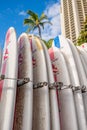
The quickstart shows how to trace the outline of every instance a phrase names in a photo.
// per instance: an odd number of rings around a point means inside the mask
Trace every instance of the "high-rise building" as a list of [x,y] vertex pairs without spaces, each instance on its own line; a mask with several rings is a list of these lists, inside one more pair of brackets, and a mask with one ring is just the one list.
[[81,30],[82,28],[83,30],[83,26],[85,18],[87,15],[87,0],[61,0],[61,29],[62,35],[66,36],[64,37],[71,39],[75,44],[77,37],[78,39],[79,34]]

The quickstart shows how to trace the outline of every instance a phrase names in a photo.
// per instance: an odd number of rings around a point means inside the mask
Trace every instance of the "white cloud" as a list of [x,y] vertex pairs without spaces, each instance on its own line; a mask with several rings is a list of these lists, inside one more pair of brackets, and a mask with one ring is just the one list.
[[60,5],[58,1],[57,3],[51,4],[53,5],[48,5],[44,12],[48,17],[50,20],[52,24],[53,25],[47,25],[49,24],[45,25],[45,28],[43,32],[42,30],[42,38],[46,40],[48,40],[55,37],[61,33],[60,17]]
[[[44,30],[42,30],[42,37],[44,40],[48,40],[52,38],[54,38],[61,33],[61,29],[60,18],[60,6],[59,2],[57,2],[55,3],[49,4],[45,10],[44,11],[44,12],[48,17],[49,18],[51,23],[52,23],[52,25],[48,24],[47,23],[44,27]],[[38,31],[37,28],[34,32],[34,34],[38,35]]]
[[19,15],[26,16],[26,12],[24,10],[20,12],[19,11]]
[[50,19],[50,17],[54,17],[54,16],[59,14],[60,12],[60,7],[59,3],[55,3],[52,5],[48,5],[48,6],[44,12],[46,13],[44,14],[47,14]]

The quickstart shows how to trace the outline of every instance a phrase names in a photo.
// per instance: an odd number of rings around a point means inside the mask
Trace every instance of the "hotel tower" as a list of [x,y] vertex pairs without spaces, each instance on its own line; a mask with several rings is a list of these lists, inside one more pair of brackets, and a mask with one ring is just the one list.
[[71,39],[75,44],[77,37],[78,39],[79,34],[81,30],[82,28],[83,30],[83,23],[85,19],[85,18],[87,15],[87,0],[61,0],[61,31],[63,36],[66,36],[64,37]]

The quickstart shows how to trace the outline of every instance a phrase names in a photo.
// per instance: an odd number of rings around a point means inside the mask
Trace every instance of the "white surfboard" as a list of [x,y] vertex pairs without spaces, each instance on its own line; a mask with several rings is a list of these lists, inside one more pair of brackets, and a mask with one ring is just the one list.
[[[82,88],[82,86],[86,86],[87,88],[87,80],[86,75],[84,71],[84,70],[80,57],[79,53],[77,49],[69,39],[66,40],[70,43],[69,44],[71,49],[72,50],[76,65],[78,73],[81,86]],[[83,107],[83,116],[81,112],[82,111],[77,110],[79,119],[82,119],[81,123],[82,121],[84,123],[83,127],[84,125],[84,129],[87,129],[87,124],[86,117],[87,119],[86,114],[87,116],[85,104],[83,104],[84,102],[84,95],[83,98],[83,103],[82,103],[80,98],[79,102]],[[76,103],[76,104],[78,108],[78,100]],[[86,94],[85,95],[87,94],[87,93],[83,93],[82,95]],[[79,114],[80,111],[81,114]]]
[[85,109],[86,121],[87,124],[87,91],[86,91],[82,93],[83,97],[84,107]]
[[78,51],[83,65],[83,67],[87,78],[87,54],[84,49],[85,48],[83,48],[79,46],[77,46]]
[[0,115],[0,130],[12,130],[13,126],[14,112],[15,105],[16,93],[17,80],[13,80],[13,79],[17,79],[18,67],[18,51],[17,46],[16,33],[14,28],[12,27],[10,27],[7,32],[6,34],[5,45],[3,53],[2,63],[1,70],[1,74],[6,76],[4,77],[7,78],[12,78],[10,79],[5,79],[1,81],[0,82],[0,108],[1,106]]
[[80,54],[81,61],[84,69],[85,75],[86,73],[86,79],[87,77],[87,68],[86,70],[87,65],[85,61],[84,57],[80,52],[79,56]]
[[85,51],[86,53],[87,51],[87,43],[82,44],[81,46]]
[[[57,97],[58,99],[56,92],[56,90],[54,89],[50,89],[49,92],[50,96],[49,94],[50,98],[50,108],[51,118],[50,116],[51,122],[51,130],[60,130],[60,126],[59,113],[58,101]],[[47,49],[44,43],[41,41],[42,46],[43,46],[45,57],[47,69],[48,79],[48,83],[51,84],[55,82],[52,69],[52,66],[49,54]]]
[[2,49],[0,47],[0,72],[1,74],[1,70],[2,60]]
[[[83,48],[79,46],[77,47],[79,52],[79,53],[83,66],[86,76],[87,79],[87,54]],[[85,111],[86,117],[86,123],[87,121],[87,88],[84,92],[83,90],[82,96],[83,94],[83,99]]]
[[75,61],[77,69],[80,82],[82,88],[83,85],[87,86],[87,81],[85,73],[83,67],[80,57],[79,53],[77,49],[72,42],[68,39],[67,40],[68,42],[73,54]]
[[[14,130],[32,130],[32,126],[33,122],[32,121],[33,105],[33,83],[31,82],[28,83],[23,85],[17,88],[17,95],[16,104],[15,113],[14,126]],[[24,33],[22,33],[19,38],[18,41],[18,77],[19,79],[28,78],[26,77],[30,78],[31,81],[33,81],[33,74],[32,57],[31,47],[28,37],[28,35]]]
[[[69,46],[66,39],[64,37],[60,35],[58,36],[59,42],[58,44],[61,44],[59,45],[60,46],[61,51],[62,51],[63,55],[69,58],[68,59],[69,61],[67,61],[68,63],[67,66],[68,66],[68,68],[73,68],[74,71],[71,71],[70,75],[71,75],[71,84],[73,84],[73,86],[78,86],[79,85],[80,86],[79,79],[78,79],[78,73],[77,73],[76,65],[75,66],[74,59],[73,59],[73,55],[72,52]],[[52,46],[54,47],[54,46],[56,46],[54,41]],[[73,78],[75,76],[75,80],[73,81]],[[77,84],[79,84],[77,85]],[[57,44],[57,43],[56,43]],[[72,81],[73,81],[73,82]]]
[[49,49],[49,53],[51,58],[53,70],[55,79],[55,81],[60,82],[62,82],[65,86],[66,84],[65,88],[67,89],[63,89],[59,90],[58,97],[59,95],[59,102],[60,114],[60,118],[61,130],[78,130],[77,121],[76,117],[75,106],[74,102],[73,93],[71,88],[69,88],[70,82],[69,74],[67,68],[66,63],[62,54],[58,48],[54,47]]
[[[59,38],[60,42],[60,47],[63,54],[64,55],[67,57],[67,66],[69,70],[71,81],[72,85],[76,87],[79,86],[80,86],[80,82],[78,73],[76,65],[74,56],[72,51],[69,44],[66,39],[62,36],[60,34]],[[84,111],[84,109],[83,100],[81,90],[77,90],[72,94],[74,94],[74,98],[75,102],[76,112],[78,124],[78,129],[80,130],[84,129],[85,130],[87,129],[86,126],[85,109]]]
[[[45,87],[39,88],[34,89],[33,98],[33,130],[48,130],[52,129],[50,127],[50,111],[49,96],[49,91],[48,86],[43,86]],[[31,36],[31,37],[28,38],[32,40],[32,47],[33,63],[33,79],[34,77],[33,82],[35,84],[37,84],[41,82],[48,82],[47,76],[47,72],[45,58],[44,52],[41,44],[38,38],[37,40],[36,38]]]

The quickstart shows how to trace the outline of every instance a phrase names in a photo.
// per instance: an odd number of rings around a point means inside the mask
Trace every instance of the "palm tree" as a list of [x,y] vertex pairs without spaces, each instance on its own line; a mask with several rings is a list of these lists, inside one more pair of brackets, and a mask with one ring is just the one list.
[[36,29],[38,29],[39,35],[41,38],[41,28],[45,29],[44,28],[44,25],[47,24],[51,24],[51,23],[48,19],[46,15],[43,13],[42,13],[40,17],[38,16],[39,15],[30,10],[28,10],[27,13],[29,16],[28,18],[24,19],[24,25],[28,25],[28,32],[33,31]]
[[48,39],[50,40],[46,41],[42,39],[43,43],[44,42],[48,49],[52,47],[52,45],[53,39]]
[[84,43],[87,43],[87,15],[84,22],[84,26],[82,27],[84,27],[82,31],[81,29],[79,36],[77,40],[76,45],[80,45]]

